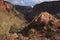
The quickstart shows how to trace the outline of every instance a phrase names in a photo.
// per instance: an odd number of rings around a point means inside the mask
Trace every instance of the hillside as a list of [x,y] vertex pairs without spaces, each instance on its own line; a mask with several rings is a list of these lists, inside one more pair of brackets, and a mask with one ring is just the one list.
[[54,15],[58,18],[60,18],[60,1],[54,1],[50,2],[43,2],[39,4],[37,4],[33,7],[33,11],[34,15],[38,15],[38,13],[46,11]]
[[32,11],[32,7],[28,6],[16,5],[15,6],[16,10],[22,13],[27,21],[29,22],[32,21],[33,14]]
[[39,4],[35,5],[32,9],[30,6],[28,6],[14,5],[9,2],[2,0],[0,0],[0,5],[1,3],[0,8],[0,40],[60,40],[60,1],[45,2],[43,2]]
[[[0,7],[1,9],[0,9],[0,37],[2,37],[1,35],[9,35],[9,33],[15,33],[15,32],[18,32],[21,31],[22,28],[24,28],[26,26],[27,23],[27,21],[25,20],[24,15],[16,10],[12,4],[8,2],[4,2],[4,1],[2,2],[2,0],[0,2],[2,5],[0,5]],[[2,40],[5,40],[5,39],[3,39],[5,37],[3,36]],[[5,3],[4,5],[3,3]],[[3,8],[1,8],[2,6]],[[2,2],[2,3],[1,2]],[[4,8],[5,8],[5,9]]]

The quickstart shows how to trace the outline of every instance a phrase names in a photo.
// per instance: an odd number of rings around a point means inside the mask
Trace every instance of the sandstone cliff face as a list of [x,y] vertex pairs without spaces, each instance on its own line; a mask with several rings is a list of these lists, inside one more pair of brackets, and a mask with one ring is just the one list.
[[0,0],[0,11],[4,11],[6,9],[4,0]]
[[7,11],[12,11],[13,7],[14,6],[10,3],[6,1],[2,0],[0,0],[0,11],[9,10]]
[[[58,19],[53,15],[49,14],[51,13],[45,12],[41,12],[37,17],[36,16],[34,20],[36,21],[33,21],[37,24],[34,24],[40,26],[40,29],[42,27],[44,29],[49,29],[56,32],[60,30],[57,29],[60,28],[60,19]],[[38,28],[39,28],[39,27],[38,26]]]
[[35,21],[39,24],[42,22],[45,22],[43,23],[48,24],[49,21],[51,20],[55,22],[57,21],[57,18],[56,18],[52,15],[47,12],[42,12],[36,17]]

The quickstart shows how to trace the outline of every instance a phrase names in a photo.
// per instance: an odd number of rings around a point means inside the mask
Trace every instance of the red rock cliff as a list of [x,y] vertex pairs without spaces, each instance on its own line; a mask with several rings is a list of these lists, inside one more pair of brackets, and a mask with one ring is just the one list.
[[11,11],[13,9],[13,5],[10,3],[3,0],[0,0],[0,11],[5,11],[6,10]]
[[0,0],[0,11],[4,11],[6,9],[4,0]]

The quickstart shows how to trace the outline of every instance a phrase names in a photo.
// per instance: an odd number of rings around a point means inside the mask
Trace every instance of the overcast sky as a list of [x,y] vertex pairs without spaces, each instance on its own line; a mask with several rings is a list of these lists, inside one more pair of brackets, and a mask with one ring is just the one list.
[[21,5],[32,6],[38,3],[40,3],[46,1],[55,1],[53,0],[5,0],[8,1],[14,4]]

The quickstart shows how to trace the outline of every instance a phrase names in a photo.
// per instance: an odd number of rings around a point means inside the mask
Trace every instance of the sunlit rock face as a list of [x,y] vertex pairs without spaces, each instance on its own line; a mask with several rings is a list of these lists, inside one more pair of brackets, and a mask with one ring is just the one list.
[[[28,36],[30,28],[31,30],[32,28],[37,30],[38,31],[42,31],[43,29],[45,33],[45,29],[46,31],[50,30],[55,32],[59,31],[60,27],[60,19],[58,19],[53,15],[47,12],[41,12],[39,15],[35,16],[33,20],[31,21],[29,25],[22,30],[21,33],[27,36]],[[59,28],[59,29],[58,30],[58,28]],[[27,32],[27,33],[26,34],[26,32]]]
[[[46,25],[48,25],[51,21],[55,26],[60,24],[59,20],[60,22],[60,20],[54,17],[54,16],[47,12],[41,12],[39,15],[34,18],[36,23],[39,25],[42,23],[43,24],[44,23]],[[57,23],[57,24],[56,25],[56,23]]]
[[0,0],[0,11],[2,11],[6,10],[11,11],[13,9],[13,5],[10,3],[6,1],[2,0]]
[[0,0],[0,11],[4,11],[5,9],[5,4],[4,0]]

